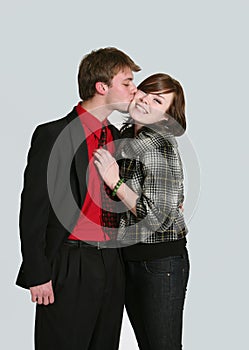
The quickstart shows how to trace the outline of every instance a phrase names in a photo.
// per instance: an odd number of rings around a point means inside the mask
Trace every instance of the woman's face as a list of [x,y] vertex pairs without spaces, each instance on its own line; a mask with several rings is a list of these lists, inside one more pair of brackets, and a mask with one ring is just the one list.
[[160,121],[168,119],[166,113],[170,106],[173,100],[174,96],[173,92],[165,94],[166,93],[150,93],[146,94],[140,90],[138,90],[134,98],[129,107],[129,111],[130,115],[137,125],[138,124],[145,125],[158,123]]

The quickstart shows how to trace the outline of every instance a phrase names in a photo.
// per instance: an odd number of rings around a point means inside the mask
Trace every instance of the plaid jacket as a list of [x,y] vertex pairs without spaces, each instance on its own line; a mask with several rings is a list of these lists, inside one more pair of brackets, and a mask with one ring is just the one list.
[[[121,141],[119,149],[120,169],[120,176],[125,179],[126,184],[135,192],[139,195],[136,205],[137,216],[133,215],[131,211],[125,211],[121,215],[118,238],[124,245],[134,244],[138,242],[153,243],[178,240],[184,237],[187,233],[187,228],[185,224],[183,215],[178,206],[184,201],[183,174],[183,170],[176,140],[166,127],[152,125],[143,127],[137,136],[128,140],[127,138]],[[129,134],[133,128],[131,127],[124,133],[123,138]]]

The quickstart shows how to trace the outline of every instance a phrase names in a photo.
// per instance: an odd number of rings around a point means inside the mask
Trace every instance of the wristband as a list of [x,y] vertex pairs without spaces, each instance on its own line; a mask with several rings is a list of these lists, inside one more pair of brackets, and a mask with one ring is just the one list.
[[120,186],[121,186],[124,181],[124,180],[122,177],[117,183],[114,188],[112,194],[113,197],[115,197],[118,190]]

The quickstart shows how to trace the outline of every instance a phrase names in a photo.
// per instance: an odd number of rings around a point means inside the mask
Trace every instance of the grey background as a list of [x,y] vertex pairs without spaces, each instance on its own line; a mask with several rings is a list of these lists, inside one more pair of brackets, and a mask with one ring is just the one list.
[[[108,46],[115,46],[127,52],[144,69],[136,75],[136,83],[153,72],[166,72],[179,79],[185,88],[187,100],[188,128],[187,136],[191,141],[199,159],[201,174],[201,195],[194,215],[189,223],[188,246],[191,258],[191,274],[185,310],[184,342],[186,350],[233,349],[245,349],[247,344],[248,310],[248,268],[247,263],[248,241],[248,152],[247,139],[248,117],[247,107],[248,81],[248,1],[241,1],[143,1],[93,1],[86,3],[82,1],[9,1],[1,4],[0,32],[1,38],[1,160],[1,214],[2,219],[1,242],[1,326],[0,349],[32,349],[34,308],[28,293],[14,286],[16,275],[20,262],[20,248],[18,234],[18,216],[22,177],[31,135],[36,125],[65,115],[78,101],[76,78],[79,63],[83,55],[93,49]],[[128,321],[125,315],[122,331],[120,349],[136,350],[137,346]]]

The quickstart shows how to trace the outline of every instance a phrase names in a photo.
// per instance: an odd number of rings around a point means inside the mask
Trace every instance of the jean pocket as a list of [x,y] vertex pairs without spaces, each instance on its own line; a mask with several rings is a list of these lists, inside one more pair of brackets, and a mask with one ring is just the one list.
[[144,266],[147,272],[152,274],[159,275],[165,275],[170,276],[172,271],[172,263],[183,259],[183,257],[181,256],[170,256],[172,257],[167,257],[163,258],[144,261]]

